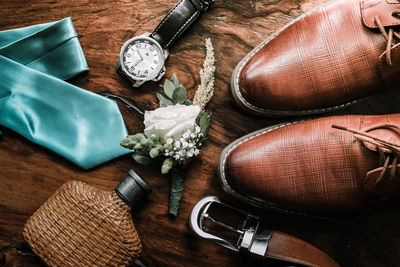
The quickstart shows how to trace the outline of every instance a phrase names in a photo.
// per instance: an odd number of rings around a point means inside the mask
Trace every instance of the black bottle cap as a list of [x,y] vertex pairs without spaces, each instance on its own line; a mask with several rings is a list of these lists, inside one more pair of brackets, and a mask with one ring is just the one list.
[[130,174],[116,187],[115,191],[120,198],[133,209],[152,191],[149,185],[144,181],[131,169],[128,174]]

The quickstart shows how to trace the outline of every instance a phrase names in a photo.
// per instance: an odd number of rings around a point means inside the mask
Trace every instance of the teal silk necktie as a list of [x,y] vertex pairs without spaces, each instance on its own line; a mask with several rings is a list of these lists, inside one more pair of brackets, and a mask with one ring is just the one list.
[[122,117],[116,102],[107,98],[72,85],[63,81],[89,69],[70,17],[59,21],[10,30],[0,31],[0,124],[20,134],[26,138],[59,154],[80,166],[87,169],[122,155],[130,153],[130,151],[121,147],[119,143],[128,134]]

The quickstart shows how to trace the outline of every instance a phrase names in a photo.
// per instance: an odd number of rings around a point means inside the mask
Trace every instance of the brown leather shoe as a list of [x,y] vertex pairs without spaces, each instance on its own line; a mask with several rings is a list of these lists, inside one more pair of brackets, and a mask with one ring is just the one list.
[[393,202],[384,201],[398,198],[400,191],[400,114],[379,116],[367,116],[353,115],[329,117],[269,127],[252,133],[237,140],[228,146],[221,154],[218,167],[220,182],[226,192],[254,206],[322,216],[345,216],[368,213]]
[[234,98],[240,107],[247,111],[257,115],[268,116],[297,116],[321,113],[332,111],[346,107],[370,95],[378,92],[400,81],[400,34],[396,32],[394,26],[400,26],[400,2],[396,0],[338,0],[323,5],[304,14],[264,41],[246,56],[237,66],[232,76],[231,87]]

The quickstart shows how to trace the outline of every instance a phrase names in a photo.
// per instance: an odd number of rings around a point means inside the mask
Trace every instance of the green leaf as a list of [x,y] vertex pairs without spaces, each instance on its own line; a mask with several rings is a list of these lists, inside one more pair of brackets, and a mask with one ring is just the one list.
[[165,150],[164,149],[164,145],[162,144],[155,144],[155,147],[161,151]]
[[163,147],[165,150],[171,150],[173,148],[172,144],[164,144]]
[[188,99],[186,99],[183,103],[183,105],[189,106],[192,105],[192,101]]
[[186,89],[182,86],[180,86],[176,88],[173,94],[173,96],[172,98],[175,104],[180,103],[178,104],[182,104],[186,101],[187,97],[187,93]]
[[174,105],[173,101],[165,96],[163,92],[164,91],[158,91],[160,92],[156,92],[157,98],[159,99],[159,103],[160,107],[164,107]]
[[123,148],[124,147],[128,149],[133,149],[133,148],[137,143],[137,142],[134,137],[135,136],[129,135],[131,136],[128,136],[122,140],[121,139],[120,144]]
[[156,148],[152,148],[149,153],[150,157],[152,158],[156,158],[160,153],[159,149],[155,147]]
[[161,170],[162,174],[166,174],[172,169],[173,165],[173,160],[172,158],[168,158],[166,159],[165,159],[162,165],[162,166]]
[[199,127],[201,128],[201,132],[203,135],[203,139],[205,139],[208,133],[208,131],[211,119],[211,116],[204,112],[202,112],[199,117],[198,122]]
[[173,95],[176,88],[174,84],[174,83],[167,79],[166,79],[164,83],[164,92],[169,98],[173,98]]
[[133,154],[132,155],[133,159],[139,164],[144,165],[150,165],[151,163],[151,158],[147,156],[142,155],[139,153],[135,153]]
[[151,142],[155,145],[164,144],[163,139],[158,136],[154,135],[150,136],[150,138]]
[[134,137],[135,138],[139,141],[137,142],[139,142],[144,139],[147,139],[146,135],[142,133],[137,133],[139,134],[135,134]]
[[184,180],[185,174],[183,170],[181,169],[173,168],[171,172],[171,180],[170,197],[169,210],[169,214],[176,216],[178,215],[178,213],[180,205],[184,190]]
[[137,144],[133,146],[133,149],[136,150],[141,150],[143,147],[141,143],[137,143]]
[[147,146],[149,144],[150,140],[146,138],[142,138],[144,139],[141,139],[140,143],[142,144],[140,145]]
[[171,78],[171,80],[174,84],[176,88],[177,87],[180,85],[179,80],[175,73],[174,73]]

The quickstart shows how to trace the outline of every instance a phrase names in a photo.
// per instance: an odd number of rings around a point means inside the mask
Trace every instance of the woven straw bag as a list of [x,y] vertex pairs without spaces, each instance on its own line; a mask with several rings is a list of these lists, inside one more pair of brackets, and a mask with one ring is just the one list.
[[65,184],[54,193],[28,220],[24,229],[24,237],[35,253],[41,257],[44,262],[50,266],[123,266],[128,265],[138,257],[141,251],[141,244],[132,219],[130,207],[113,191],[104,191],[78,181],[72,181]]

